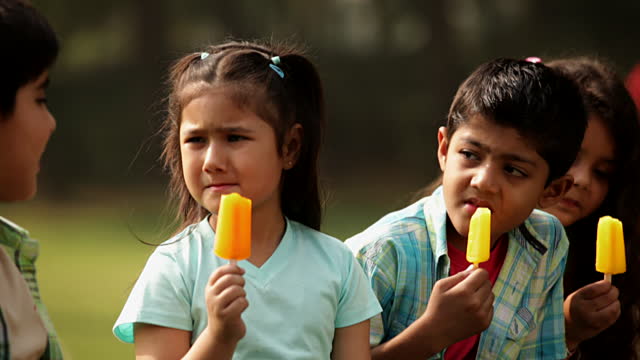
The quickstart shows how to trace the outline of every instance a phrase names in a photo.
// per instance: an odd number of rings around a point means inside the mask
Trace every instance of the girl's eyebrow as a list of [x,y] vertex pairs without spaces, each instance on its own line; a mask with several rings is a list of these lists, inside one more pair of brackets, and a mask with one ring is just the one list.
[[[213,132],[220,133],[234,133],[249,134],[254,132],[254,130],[241,126],[221,126],[213,128]],[[200,133],[209,131],[205,127],[190,125],[186,125],[182,127],[180,132],[183,134],[188,135]]]
[[221,126],[223,127],[218,127],[214,130],[217,132],[232,133],[251,133],[254,131],[250,129],[245,127],[239,126]]

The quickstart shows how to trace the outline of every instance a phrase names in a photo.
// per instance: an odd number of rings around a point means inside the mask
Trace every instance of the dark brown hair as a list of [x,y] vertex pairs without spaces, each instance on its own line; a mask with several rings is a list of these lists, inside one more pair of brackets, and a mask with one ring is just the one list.
[[596,272],[594,267],[597,221],[601,216],[609,215],[620,219],[624,223],[625,246],[627,261],[627,272],[613,277],[613,281],[620,291],[621,315],[614,325],[593,338],[583,342],[579,347],[582,359],[638,359],[637,354],[634,349],[635,338],[640,330],[636,313],[640,307],[640,232],[638,226],[640,218],[640,190],[637,185],[640,178],[638,167],[640,163],[640,124],[634,103],[623,83],[611,66],[600,60],[592,58],[580,57],[553,61],[548,65],[574,80],[579,87],[588,113],[598,116],[608,130],[614,142],[615,156],[615,165],[613,173],[609,177],[609,190],[601,206],[588,216],[567,227],[567,233],[571,244],[564,278],[565,296],[586,285],[602,279],[602,275]]
[[535,148],[537,152],[548,164],[549,172],[547,183],[564,175],[572,164],[580,148],[586,127],[586,116],[578,90],[572,82],[543,64],[513,59],[496,59],[478,67],[460,86],[451,104],[446,126],[448,130],[447,136],[451,137],[458,127],[468,122],[473,115],[479,114],[491,120],[498,125],[514,129]]
[[35,80],[54,63],[58,53],[59,45],[56,34],[45,17],[26,1],[14,0],[0,0],[0,43],[2,50],[0,57],[0,115],[11,115],[14,109],[17,90],[29,82]]
[[[479,114],[500,126],[514,129],[535,148],[537,152],[546,162],[549,168],[547,184],[565,174],[575,159],[580,148],[586,127],[587,119],[578,88],[572,81],[558,72],[543,64],[520,60],[500,58],[481,65],[460,85],[452,102],[446,122],[447,135],[450,139],[456,130],[470,120],[472,116]],[[416,193],[415,200],[431,194],[442,182],[440,176]]]
[[[165,166],[170,174],[170,191],[178,206],[179,230],[190,224],[201,220],[208,212],[192,198],[184,182],[180,154],[179,133],[182,111],[190,101],[212,87],[222,85],[229,86],[231,98],[239,105],[251,110],[271,125],[275,132],[279,153],[281,150],[285,135],[292,126],[299,123],[303,129],[303,137],[299,156],[294,168],[284,171],[281,183],[281,203],[283,214],[289,218],[315,229],[320,229],[322,210],[318,180],[318,159],[325,121],[324,101],[321,81],[314,65],[297,48],[284,44],[263,44],[234,41],[206,48],[201,52],[194,52],[183,57],[176,62],[170,72],[170,93],[168,97],[168,113],[161,130],[164,138],[164,149],[162,155]],[[283,78],[270,66],[275,55],[279,57],[278,67],[285,73]]]

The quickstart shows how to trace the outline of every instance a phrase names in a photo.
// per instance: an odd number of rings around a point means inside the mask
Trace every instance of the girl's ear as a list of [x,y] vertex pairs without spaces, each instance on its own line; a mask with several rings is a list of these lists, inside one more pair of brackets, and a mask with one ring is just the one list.
[[567,174],[559,178],[552,181],[543,191],[539,199],[538,203],[538,207],[543,209],[552,206],[562,198],[569,190],[573,184],[573,177]]
[[440,167],[441,171],[445,171],[446,158],[448,150],[448,146],[447,129],[446,127],[440,127],[438,130],[438,160]]
[[301,124],[295,123],[289,130],[285,136],[282,149],[282,155],[284,163],[282,167],[286,170],[293,168],[297,161],[299,157],[301,147],[303,138],[303,128]]

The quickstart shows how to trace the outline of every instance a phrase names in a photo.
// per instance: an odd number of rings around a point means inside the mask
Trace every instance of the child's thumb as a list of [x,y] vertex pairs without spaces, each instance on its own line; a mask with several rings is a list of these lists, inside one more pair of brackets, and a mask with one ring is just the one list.
[[474,265],[470,265],[468,268],[444,279],[440,280],[441,283],[442,281],[441,287],[442,285],[444,290],[448,290],[456,285],[461,282],[472,273],[474,269]]

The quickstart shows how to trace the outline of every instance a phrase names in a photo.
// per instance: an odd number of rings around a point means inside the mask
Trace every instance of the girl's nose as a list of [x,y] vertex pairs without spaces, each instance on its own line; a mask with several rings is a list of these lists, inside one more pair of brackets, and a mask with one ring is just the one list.
[[203,172],[213,172],[224,171],[226,164],[226,157],[224,153],[224,149],[211,143],[210,143],[206,151],[205,158],[203,164]]
[[589,187],[592,180],[590,171],[589,167],[582,163],[577,163],[570,169],[569,174],[573,177],[574,181],[574,186],[585,188]]

